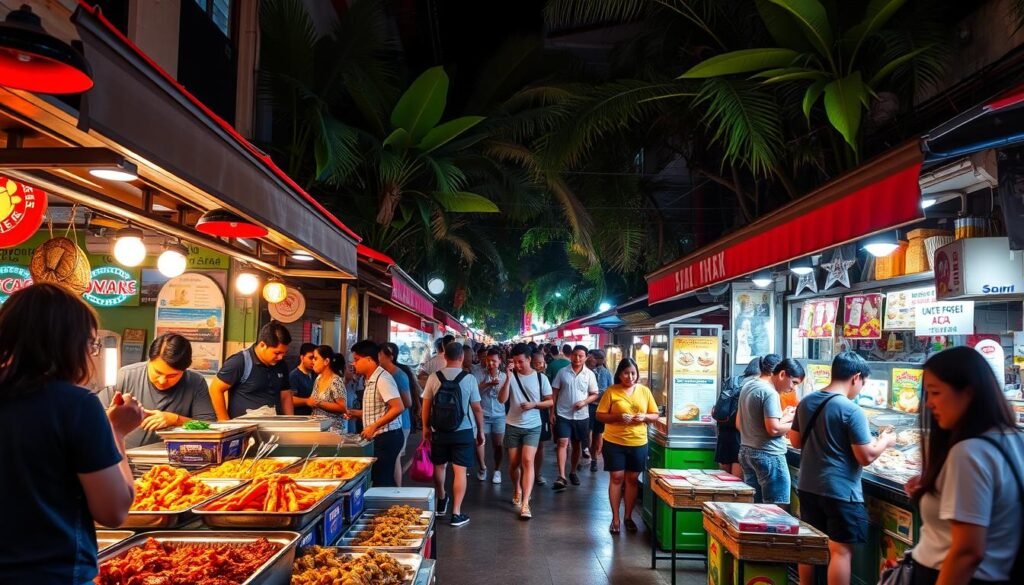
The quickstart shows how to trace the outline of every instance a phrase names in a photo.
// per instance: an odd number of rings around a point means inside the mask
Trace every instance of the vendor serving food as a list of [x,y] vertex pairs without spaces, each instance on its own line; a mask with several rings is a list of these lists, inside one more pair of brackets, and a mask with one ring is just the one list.
[[144,409],[146,417],[140,427],[126,437],[126,448],[132,448],[161,441],[156,431],[166,428],[181,426],[193,420],[212,421],[216,419],[205,380],[198,373],[188,370],[192,362],[192,348],[190,342],[179,334],[165,334],[156,338],[149,347],[148,361],[124,366],[119,370],[114,387],[100,392],[100,400],[107,405],[111,404],[116,391],[134,396]]

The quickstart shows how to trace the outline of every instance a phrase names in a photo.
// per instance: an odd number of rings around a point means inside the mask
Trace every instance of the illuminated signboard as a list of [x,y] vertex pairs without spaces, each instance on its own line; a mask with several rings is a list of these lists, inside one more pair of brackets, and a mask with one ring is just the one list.
[[32,284],[31,276],[28,269],[20,266],[6,265],[0,265],[0,303],[4,302],[15,292]]
[[131,273],[117,266],[101,266],[91,270],[91,279],[89,291],[82,296],[90,303],[99,307],[112,307],[124,305],[138,296],[139,290],[138,278]]

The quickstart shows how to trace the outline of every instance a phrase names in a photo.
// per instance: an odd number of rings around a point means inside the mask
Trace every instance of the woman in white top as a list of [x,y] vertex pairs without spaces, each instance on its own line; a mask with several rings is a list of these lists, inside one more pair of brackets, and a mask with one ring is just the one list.
[[922,416],[924,451],[923,474],[907,483],[907,492],[919,506],[922,522],[920,538],[913,552],[915,585],[958,585],[988,583],[1008,583],[1021,540],[1021,495],[1018,485],[1018,475],[1024,473],[1024,440],[1015,427],[1013,413],[989,364],[975,349],[958,347],[937,353],[925,363],[923,380],[926,408]]

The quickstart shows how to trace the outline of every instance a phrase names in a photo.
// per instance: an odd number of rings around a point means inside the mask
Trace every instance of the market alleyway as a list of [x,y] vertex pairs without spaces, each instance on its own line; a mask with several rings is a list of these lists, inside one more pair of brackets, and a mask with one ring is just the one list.
[[[609,534],[611,515],[607,500],[608,474],[602,471],[591,473],[587,467],[580,473],[582,486],[570,487],[563,493],[554,493],[550,486],[554,476],[555,453],[551,443],[546,443],[544,474],[549,485],[536,488],[532,500],[533,520],[521,521],[511,505],[512,485],[508,478],[500,485],[477,481],[474,468],[468,480],[467,496],[463,509],[472,519],[468,525],[458,528],[449,527],[447,517],[440,523],[438,533],[439,561],[436,572],[438,585],[478,585],[482,583],[499,583],[511,585],[595,585],[605,583],[637,585],[670,583],[668,561],[660,561],[657,572],[650,569],[650,535],[640,517],[639,509],[633,514],[641,530],[636,534]],[[703,563],[679,561],[678,585],[703,585],[707,578]],[[418,442],[413,435],[408,453],[413,453]]]

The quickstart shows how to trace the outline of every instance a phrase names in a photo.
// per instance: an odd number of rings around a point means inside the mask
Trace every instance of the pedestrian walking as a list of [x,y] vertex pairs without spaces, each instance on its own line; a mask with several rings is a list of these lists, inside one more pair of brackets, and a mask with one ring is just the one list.
[[590,436],[590,471],[595,473],[598,469],[598,458],[602,455],[604,424],[599,421],[596,415],[597,407],[605,391],[613,382],[613,376],[605,364],[605,355],[603,351],[598,349],[593,349],[588,353],[587,366],[594,372],[598,386],[598,399],[588,405],[589,412]]
[[512,359],[505,374],[512,380],[501,388],[498,398],[500,402],[508,401],[509,409],[507,414],[504,446],[508,449],[510,474],[513,484],[513,494],[512,503],[523,519],[533,518],[529,503],[534,485],[535,465],[534,458],[539,452],[542,430],[542,409],[552,407],[550,384],[542,372],[535,370],[531,364],[544,361],[542,353],[533,354],[526,344],[516,344],[512,350]]
[[[539,412],[541,420],[541,431],[534,461],[535,475],[535,484],[539,486],[545,486],[547,482],[542,473],[544,458],[545,444],[552,440],[552,435],[550,411],[554,401],[541,407]],[[550,378],[547,378],[546,373],[548,365],[545,354],[538,350],[528,360],[531,366],[531,369],[545,376],[548,381],[548,388],[550,392]]]
[[[476,377],[484,416],[484,431],[486,439],[491,445],[494,465],[492,475],[492,483],[499,485],[502,481],[501,467],[503,462],[504,437],[506,424],[506,401],[499,400],[501,391],[506,390],[510,380],[506,371],[502,371],[500,352],[495,348],[486,351],[481,369],[477,371]],[[487,472],[485,450],[483,444],[476,447],[477,455],[478,469],[477,480],[486,482]]]
[[[582,453],[583,442],[588,439],[589,425],[589,404],[595,401],[598,395],[598,387],[595,375],[585,364],[588,349],[580,344],[571,349],[571,357],[570,366],[561,369],[555,376],[552,387],[555,406],[552,419],[554,434],[557,441],[556,465],[557,477],[552,488],[557,492],[564,491],[568,483],[576,486],[581,485],[577,470]],[[565,477],[567,458],[569,464],[568,482]]]

